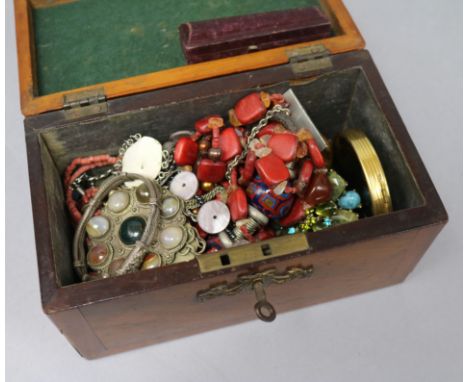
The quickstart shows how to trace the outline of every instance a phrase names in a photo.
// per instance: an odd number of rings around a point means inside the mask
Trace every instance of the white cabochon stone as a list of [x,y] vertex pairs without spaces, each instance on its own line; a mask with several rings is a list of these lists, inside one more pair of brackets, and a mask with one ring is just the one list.
[[102,216],[93,216],[88,222],[86,226],[86,230],[88,235],[93,238],[98,238],[103,236],[109,231],[110,225],[109,221],[106,217]]
[[170,250],[178,246],[181,242],[183,238],[183,232],[181,228],[176,226],[172,226],[164,229],[160,232],[159,237],[160,244],[165,248],[169,250]]
[[108,200],[107,205],[110,211],[117,213],[121,212],[127,208],[130,202],[130,198],[128,193],[125,191],[117,190],[119,191],[115,191],[109,196]]

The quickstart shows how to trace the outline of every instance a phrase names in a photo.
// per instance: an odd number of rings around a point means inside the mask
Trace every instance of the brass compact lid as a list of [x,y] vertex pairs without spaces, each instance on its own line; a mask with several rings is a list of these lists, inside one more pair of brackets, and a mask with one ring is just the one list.
[[372,144],[366,135],[362,130],[349,128],[342,131],[336,138],[334,142],[334,166],[339,173],[348,181],[350,186],[359,192],[363,201],[363,210],[366,215],[376,215],[388,213],[392,211],[392,204],[390,192],[385,174],[379,158]]

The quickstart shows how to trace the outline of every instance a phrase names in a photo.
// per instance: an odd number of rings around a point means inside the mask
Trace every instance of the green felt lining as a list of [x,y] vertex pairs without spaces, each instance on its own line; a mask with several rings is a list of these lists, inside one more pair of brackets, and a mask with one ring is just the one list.
[[246,0],[191,0],[187,1],[155,0],[80,0],[73,2],[34,10],[33,15],[35,35],[37,83],[39,96],[57,92],[157,71],[185,64],[179,40],[178,26],[184,22],[263,12],[318,5],[318,0],[264,0],[260,1]]

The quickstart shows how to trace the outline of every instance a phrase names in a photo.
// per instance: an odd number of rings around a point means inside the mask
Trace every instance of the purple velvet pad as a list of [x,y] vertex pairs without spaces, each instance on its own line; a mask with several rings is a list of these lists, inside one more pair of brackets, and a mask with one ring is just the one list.
[[324,38],[331,35],[331,23],[318,7],[303,8],[246,15],[195,22],[184,23],[179,26],[180,38],[184,54],[188,63],[195,63],[227,57],[234,56],[277,47]]

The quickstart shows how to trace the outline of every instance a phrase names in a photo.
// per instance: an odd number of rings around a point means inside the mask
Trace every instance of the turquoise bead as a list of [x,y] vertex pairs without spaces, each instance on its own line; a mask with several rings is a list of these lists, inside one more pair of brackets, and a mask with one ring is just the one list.
[[119,236],[121,241],[126,245],[134,245],[141,237],[144,231],[146,224],[145,220],[142,218],[137,216],[133,216],[126,219],[121,225],[119,231]]
[[288,229],[288,234],[294,234],[296,233],[296,229],[295,227],[291,227],[289,228]]
[[361,200],[360,196],[357,192],[353,190],[354,191],[347,191],[344,195],[339,198],[338,203],[341,208],[351,210],[359,207],[361,202]]

